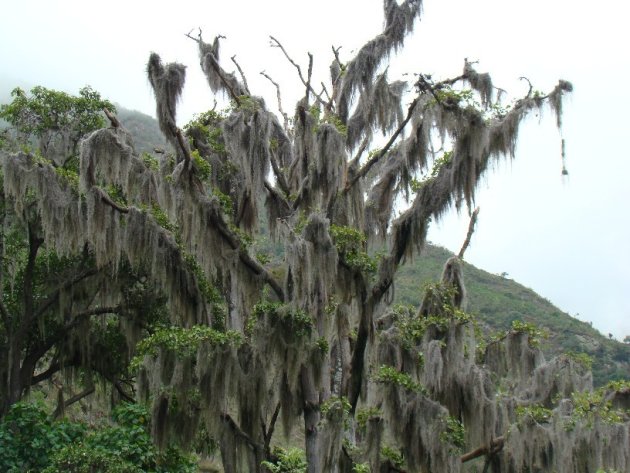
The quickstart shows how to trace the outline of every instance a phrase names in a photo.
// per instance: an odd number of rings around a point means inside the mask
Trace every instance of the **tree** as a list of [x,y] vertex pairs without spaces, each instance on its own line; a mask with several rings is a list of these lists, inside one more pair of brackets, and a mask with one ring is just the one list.
[[[46,235],[52,231],[40,217],[45,201],[59,208],[66,208],[80,199],[78,145],[84,134],[104,126],[103,108],[115,110],[111,104],[90,88],[81,89],[79,97],[36,86],[29,95],[19,89],[14,90],[12,103],[0,107],[0,116],[11,124],[7,149],[21,149],[22,162],[20,172],[40,180],[47,193],[36,195],[29,190],[30,186],[13,188],[21,196],[14,201],[6,199],[9,181],[0,197],[0,251],[2,258],[0,269],[0,381],[0,416],[4,414],[36,384],[54,379],[62,372],[82,379],[82,383],[64,383],[70,376],[56,384],[62,390],[58,411],[94,392],[94,376],[111,384],[119,395],[131,401],[133,392],[126,369],[131,353],[127,341],[133,347],[141,327],[163,315],[160,304],[145,276],[123,264],[116,280],[111,280],[112,269],[107,265],[97,265],[90,247],[74,240],[65,250],[46,243]],[[81,222],[67,211],[55,224],[80,233]],[[79,386],[80,392],[72,392]]]
[[[296,452],[271,448],[283,441],[276,431],[279,419],[287,433],[301,420],[307,471],[460,471],[480,457],[494,471],[628,469],[628,442],[602,442],[596,439],[629,436],[623,382],[592,393],[590,373],[581,361],[565,355],[546,363],[536,345],[539,331],[518,320],[507,333],[478,346],[472,317],[463,310],[465,287],[460,256],[447,260],[441,282],[428,288],[419,310],[389,307],[396,270],[423,246],[431,219],[439,218],[451,205],[471,209],[477,182],[493,159],[513,156],[520,124],[528,113],[550,105],[560,120],[563,95],[571,91],[571,84],[562,80],[548,95],[532,90],[509,107],[496,100],[491,78],[466,60],[461,75],[438,81],[425,74],[415,75],[414,94],[405,108],[407,83],[389,80],[383,62],[402,44],[420,16],[421,2],[384,0],[385,29],[345,63],[334,48],[330,82],[318,92],[311,80],[312,56],[306,75],[277,39],[270,39],[295,67],[305,90],[291,122],[278,101],[280,119],[249,89],[244,76],[226,71],[220,63],[220,36],[208,43],[196,36],[202,69],[213,92],[226,94],[233,104],[227,111],[208,110],[181,130],[176,126],[176,106],[186,79],[183,64],[164,64],[156,53],[150,56],[146,72],[155,93],[159,125],[174,151],[159,161],[135,155],[128,134],[114,118],[111,127],[91,132],[81,144],[78,194],[60,184],[50,164],[41,164],[24,151],[4,158],[4,192],[18,211],[26,202],[25,188],[36,198],[44,245],[65,256],[85,247],[98,267],[120,278],[125,264],[146,275],[166,296],[170,325],[154,329],[135,347],[139,396],[152,404],[154,437],[160,446],[174,439],[188,445],[202,426],[218,443],[225,472],[303,469]],[[399,217],[393,218],[394,201],[402,194],[411,204]],[[53,187],[59,199],[46,199]]]

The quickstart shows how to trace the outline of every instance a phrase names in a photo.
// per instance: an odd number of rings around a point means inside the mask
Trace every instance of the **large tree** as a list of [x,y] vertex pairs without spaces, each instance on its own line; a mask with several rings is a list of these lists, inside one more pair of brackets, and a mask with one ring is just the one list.
[[[21,197],[15,201],[7,200],[5,190],[0,195],[0,316],[0,416],[35,386],[45,381],[54,381],[61,392],[57,412],[61,414],[66,406],[94,392],[96,380],[106,380],[122,398],[133,400],[132,382],[126,371],[130,355],[128,345],[134,346],[143,327],[159,319],[161,306],[140,268],[133,270],[126,263],[113,281],[109,265],[97,265],[90,245],[79,244],[61,253],[45,241],[46,228],[40,214],[45,201],[60,207],[84,204],[78,188],[79,142],[87,134],[105,125],[104,109],[115,110],[112,104],[90,88],[83,88],[77,96],[36,86],[28,93],[18,88],[13,91],[11,103],[0,107],[0,116],[9,123],[3,153],[20,150],[26,166],[21,169],[46,187],[46,194],[33,194],[28,186],[15,188]],[[69,214],[57,223],[68,229],[81,224]]]
[[[592,393],[590,373],[570,355],[546,362],[536,346],[536,330],[518,322],[506,335],[478,346],[472,318],[463,311],[465,293],[460,256],[447,260],[441,283],[428,288],[418,311],[389,307],[397,268],[424,246],[429,223],[453,206],[471,209],[478,181],[493,160],[514,156],[519,126],[528,113],[550,106],[560,118],[563,95],[573,87],[563,80],[548,94],[532,91],[509,106],[499,103],[489,74],[477,72],[468,60],[459,76],[438,80],[419,72],[412,83],[389,80],[385,64],[419,20],[421,1],[384,0],[385,28],[346,62],[334,48],[329,82],[320,89],[312,83],[312,61],[304,71],[275,38],[270,38],[296,68],[305,91],[292,120],[281,109],[278,116],[248,88],[244,76],[225,70],[220,61],[220,36],[208,43],[196,36],[202,67],[212,91],[231,98],[229,110],[205,112],[181,131],[176,124],[176,106],[184,85],[185,66],[165,63],[152,53],[146,70],[155,94],[160,127],[174,151],[157,161],[136,155],[128,133],[112,115],[110,127],[90,133],[81,144],[78,192],[63,183],[50,165],[23,151],[3,158],[4,191],[19,216],[30,198],[35,199],[42,243],[59,255],[73,255],[84,247],[100,271],[105,267],[115,282],[130,268],[143,272],[166,295],[170,324],[155,330],[136,347],[139,395],[153,404],[153,435],[158,443],[190,442],[201,428],[218,443],[225,472],[280,470],[292,455],[271,448],[284,442],[275,425],[281,420],[286,433],[301,427],[308,471],[459,471],[470,466],[498,471],[593,471],[599,467],[628,469],[627,386],[616,384]],[[395,219],[393,210],[402,195],[410,205]],[[110,303],[119,302],[119,293],[111,291]]]

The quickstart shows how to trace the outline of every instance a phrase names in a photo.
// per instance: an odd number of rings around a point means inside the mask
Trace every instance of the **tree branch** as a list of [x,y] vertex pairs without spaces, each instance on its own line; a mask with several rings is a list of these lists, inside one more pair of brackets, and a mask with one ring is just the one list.
[[81,273],[74,278],[65,282],[60,286],[51,294],[47,297],[45,302],[42,305],[36,312],[36,318],[38,318],[47,310],[57,301],[61,291],[69,289],[74,285],[86,278],[96,274],[100,271],[96,268],[92,268],[88,270]]
[[499,452],[503,448],[504,444],[504,438],[505,437],[501,436],[495,439],[492,439],[489,445],[482,446],[475,449],[461,456],[460,459],[461,463],[464,463],[484,455],[493,455]]
[[66,400],[61,399],[52,415],[53,420],[57,419],[61,415],[62,415],[66,408],[91,394],[95,392],[95,388],[92,384],[92,386],[88,387],[81,392],[77,394]]
[[103,202],[119,212],[126,214],[129,212],[129,208],[121,206],[112,200],[110,196],[106,192],[100,188],[96,186],[92,187],[96,193],[97,192]]
[[235,435],[240,437],[248,443],[251,447],[255,448],[259,448],[263,447],[263,446],[254,441],[252,438],[239,427],[229,414],[225,413],[221,413],[220,417],[223,422],[228,425]]
[[236,55],[231,56],[231,60],[236,66],[242,79],[244,88],[248,95],[251,95],[246,78],[243,71],[240,66],[236,60]]
[[351,188],[355,185],[357,181],[365,176],[369,171],[389,150],[410,120],[413,114],[413,112],[418,103],[419,99],[417,96],[409,106],[407,115],[398,128],[383,148],[374,156],[366,162],[366,163],[346,185],[343,191],[344,194],[347,194]]
[[[307,76],[307,81],[305,95],[307,104],[309,101],[309,93],[311,89],[312,91],[311,83],[313,67],[313,56],[310,52],[308,53],[309,61]],[[315,93],[314,90],[313,93]]]
[[236,93],[231,85],[223,73],[222,69],[219,65],[215,57],[211,54],[209,54],[210,58],[210,62],[215,71],[229,92],[236,105],[240,107],[241,105],[241,101],[239,97]]
[[[279,47],[287,59],[296,69],[298,73],[300,79],[303,84],[307,89],[307,98],[309,90],[314,94],[319,104],[326,106],[327,104],[315,90],[311,87],[310,82],[310,76],[308,82],[305,80],[300,67],[289,55],[281,43],[274,37],[270,35],[270,38],[272,42],[272,47]],[[312,67],[312,56],[309,52],[310,61],[310,65],[309,69],[313,68]]]
[[472,235],[473,235],[475,228],[479,211],[479,206],[474,211],[470,219],[467,235],[465,240],[459,252],[458,257],[459,259],[463,259],[465,251],[466,251],[470,243]]
[[104,108],[103,111],[109,120],[113,128],[119,128],[121,125],[117,117],[110,111],[106,108]]
[[276,91],[278,106],[279,111],[283,118],[284,122],[284,129],[288,134],[289,124],[289,119],[288,115],[284,111],[282,105],[281,94],[281,90],[278,83],[273,80],[264,70],[259,73],[266,78],[276,87]]

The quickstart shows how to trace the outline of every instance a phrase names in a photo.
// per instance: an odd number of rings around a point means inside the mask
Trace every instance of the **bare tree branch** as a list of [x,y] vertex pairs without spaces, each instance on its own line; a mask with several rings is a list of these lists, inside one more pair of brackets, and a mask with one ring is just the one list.
[[479,207],[477,207],[472,214],[469,223],[467,235],[465,240],[459,252],[458,257],[459,259],[463,259],[465,251],[466,251],[470,243],[472,235],[473,235],[475,228],[479,211]]
[[309,60],[306,89],[305,94],[307,104],[309,101],[309,93],[311,89],[312,91],[311,83],[313,67],[313,55],[309,52],[308,54]]
[[63,397],[60,398],[56,408],[52,415],[52,419],[56,419],[64,413],[66,408],[88,396],[95,392],[95,388],[93,385],[88,387],[79,393],[73,396],[66,400],[63,399]]
[[[324,106],[327,106],[326,102],[324,102],[320,95],[310,86],[310,79],[308,83],[302,74],[301,67],[290,57],[285,49],[281,43],[274,37],[270,36],[272,43],[272,47],[279,47],[289,62],[295,67],[298,72],[299,77],[304,86],[307,87],[307,96],[309,91],[313,93],[317,99],[318,103]],[[312,68],[312,56],[309,52],[310,62],[310,68]]]
[[119,128],[121,125],[117,117],[110,111],[106,108],[104,108],[103,111],[109,120],[111,124],[111,126],[115,128]]
[[492,455],[497,453],[503,448],[504,444],[504,438],[505,437],[501,436],[497,438],[492,440],[489,445],[482,446],[467,453],[461,456],[460,459],[461,463],[464,463],[479,457],[483,455]]
[[419,98],[415,98],[409,106],[407,115],[398,128],[390,138],[386,144],[377,154],[367,161],[363,167],[346,184],[346,185],[342,193],[347,194],[351,188],[355,185],[357,181],[365,176],[369,171],[389,150],[410,120],[413,114],[415,108],[419,102]]
[[236,55],[231,56],[231,60],[236,66],[242,79],[244,88],[248,95],[251,95],[245,75],[239,64],[236,60]]
[[289,126],[289,119],[288,115],[284,111],[282,105],[281,95],[281,91],[278,83],[273,80],[265,71],[259,73],[266,78],[276,87],[278,107],[279,111],[282,116],[284,120],[284,129],[288,134]]
[[219,65],[216,59],[213,55],[209,54],[210,59],[210,63],[213,68],[230,94],[237,106],[241,106],[241,101],[238,94],[237,94],[232,86],[225,76],[222,69]]

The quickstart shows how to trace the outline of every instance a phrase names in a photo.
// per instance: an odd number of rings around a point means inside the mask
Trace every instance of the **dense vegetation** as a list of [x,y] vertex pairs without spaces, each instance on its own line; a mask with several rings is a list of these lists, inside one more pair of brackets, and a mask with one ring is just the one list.
[[[521,122],[530,113],[550,107],[561,126],[562,99],[573,87],[563,79],[548,94],[533,89],[508,105],[497,98],[490,74],[478,72],[467,59],[461,74],[440,80],[419,72],[410,83],[388,80],[387,60],[402,44],[421,16],[420,0],[384,0],[385,28],[345,62],[334,47],[329,80],[319,93],[312,84],[312,55],[306,75],[275,37],[270,40],[296,68],[305,91],[291,120],[278,101],[279,116],[249,90],[245,76],[225,70],[220,61],[220,35],[210,43],[193,36],[210,89],[231,99],[228,108],[205,111],[182,129],[177,126],[176,113],[187,70],[181,63],[164,64],[155,52],[148,59],[147,76],[155,94],[158,125],[169,146],[166,153],[139,153],[111,103],[88,87],[75,96],[39,87],[27,92],[17,89],[0,114],[12,127],[2,138],[2,264],[0,274],[0,418],[0,447],[6,450],[7,468],[46,471],[185,471],[193,466],[181,451],[217,451],[224,472],[477,472],[628,470],[630,463],[629,383],[611,382],[594,391],[588,357],[572,352],[546,360],[541,351],[543,330],[510,314],[504,330],[488,338],[467,308],[463,254],[446,258],[439,281],[425,286],[417,307],[392,304],[398,270],[424,247],[429,224],[453,205],[472,213],[476,185],[493,160],[513,156]],[[43,409],[21,402],[36,389],[44,395],[55,419],[96,395],[116,406],[110,419],[87,430],[81,413],[70,414],[71,422],[53,421]],[[397,218],[392,211],[398,198],[406,198],[411,205]]]

